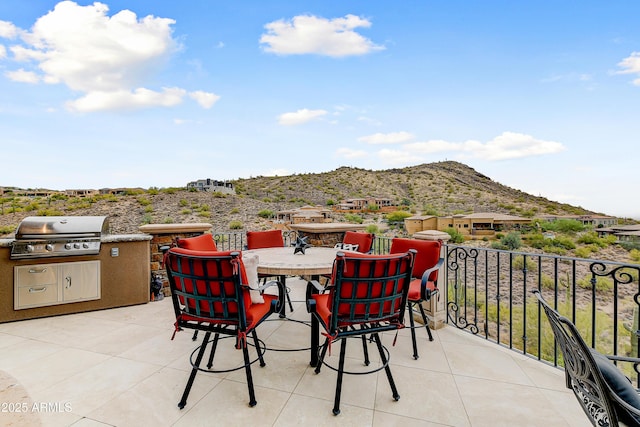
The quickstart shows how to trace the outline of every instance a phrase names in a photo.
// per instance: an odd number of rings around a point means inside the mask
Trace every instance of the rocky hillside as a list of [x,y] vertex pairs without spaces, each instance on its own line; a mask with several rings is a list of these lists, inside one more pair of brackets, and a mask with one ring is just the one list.
[[[571,214],[594,213],[578,207],[554,202],[507,187],[463,164],[447,161],[397,169],[378,171],[343,167],[333,171],[319,174],[300,174],[278,177],[257,177],[232,181],[237,195],[195,192],[174,188],[131,190],[125,195],[78,198],[57,197],[45,198],[27,198],[14,196],[8,188],[0,199],[0,237],[9,237],[23,218],[32,215],[105,215],[109,217],[112,233],[137,233],[140,225],[147,223],[173,223],[204,222],[211,223],[215,231],[229,231],[231,222],[240,223],[244,229],[259,229],[268,227],[267,221],[257,215],[262,210],[278,211],[308,205],[327,206],[347,198],[374,197],[390,198],[398,205],[413,213],[445,215],[478,212],[496,212],[531,217],[543,214]],[[365,217],[365,222],[379,223],[383,220],[380,214],[370,214]],[[342,217],[336,213],[336,221]]]

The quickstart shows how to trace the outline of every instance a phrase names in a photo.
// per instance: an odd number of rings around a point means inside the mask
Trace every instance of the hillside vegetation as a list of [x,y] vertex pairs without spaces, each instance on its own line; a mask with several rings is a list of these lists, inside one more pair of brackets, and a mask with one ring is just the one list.
[[[70,197],[60,194],[45,198],[37,197],[30,198],[17,196],[8,188],[0,199],[0,237],[9,237],[23,218],[32,215],[108,215],[112,233],[137,233],[140,225],[151,223],[173,223],[204,222],[211,223],[215,231],[228,231],[234,229],[259,229],[268,227],[268,221],[257,214],[262,211],[277,211],[308,205],[328,206],[348,198],[382,197],[392,199],[401,209],[413,214],[427,214],[444,215],[480,212],[494,212],[529,217],[545,214],[581,214],[594,213],[579,207],[555,202],[505,186],[461,163],[447,161],[404,168],[379,171],[345,167],[326,173],[268,177],[260,176],[232,181],[237,195],[228,195],[188,191],[184,188],[168,188],[132,189],[121,195],[108,195],[89,197]],[[379,223],[383,220],[382,214],[366,214],[364,222]],[[335,214],[336,221],[344,220],[344,216]]]

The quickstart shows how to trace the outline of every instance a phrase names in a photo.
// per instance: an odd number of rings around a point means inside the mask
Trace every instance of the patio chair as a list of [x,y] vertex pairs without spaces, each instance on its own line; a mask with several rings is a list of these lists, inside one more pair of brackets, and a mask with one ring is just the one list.
[[640,426],[640,396],[629,380],[612,361],[632,362],[636,367],[640,359],[622,356],[606,356],[587,346],[576,327],[570,320],[561,315],[546,302],[538,290],[532,291],[538,299],[551,325],[556,342],[561,351],[564,362],[565,375],[567,388],[572,389],[586,415],[594,426],[603,427],[617,427],[620,422],[629,427],[635,427]]
[[425,327],[427,332],[429,341],[433,341],[433,337],[425,311],[422,303],[428,301],[438,292],[437,283],[438,272],[444,261],[441,255],[441,251],[442,241],[438,240],[434,241],[402,238],[393,238],[391,244],[390,253],[401,253],[413,249],[417,251],[413,269],[412,279],[408,296],[408,304],[410,324],[413,347],[413,355],[414,359],[418,359],[418,354],[416,336],[415,331],[416,327],[413,314],[415,305],[418,307]]
[[[246,231],[247,242],[246,246],[248,250],[278,247],[284,247],[284,240],[281,230],[273,229],[275,230],[255,231]],[[287,303],[291,312],[294,310],[289,294],[290,289],[286,288],[287,290],[286,297]],[[273,277],[274,276],[259,274],[258,277],[263,280],[265,284],[269,277]],[[278,279],[281,283],[286,285],[286,276],[278,276]],[[284,311],[281,312],[279,317],[284,317]]]
[[[324,329],[325,342],[320,348],[318,361],[314,373],[319,373],[323,364],[337,372],[337,379],[333,411],[334,416],[339,414],[343,374],[364,374],[376,372],[384,369],[392,391],[392,396],[396,401],[400,398],[389,366],[389,352],[381,343],[379,333],[404,328],[403,317],[406,310],[406,302],[414,256],[412,252],[390,255],[375,255],[337,252],[331,284],[324,288],[327,292],[316,294],[312,287],[308,292],[307,309],[317,320]],[[381,367],[367,372],[349,372],[344,370],[347,337],[361,337],[365,354],[365,365],[369,364],[365,336],[370,334],[377,346],[381,360]],[[324,359],[332,344],[341,339],[340,354],[337,368],[327,365]]]
[[375,234],[371,233],[367,233],[350,231],[346,231],[343,238],[342,242],[335,245],[336,248],[355,251],[363,253],[372,253],[373,245],[375,238]]
[[[179,248],[171,248],[165,255],[164,263],[167,271],[176,319],[173,339],[177,331],[188,329],[205,332],[202,344],[191,353],[190,360],[192,370],[178,407],[183,409],[198,371],[213,372],[229,372],[244,368],[249,392],[249,405],[254,406],[256,402],[252,377],[251,365],[259,360],[261,367],[265,366],[263,355],[266,348],[263,342],[258,339],[256,328],[272,313],[279,311],[279,306],[284,290],[279,282],[270,282],[266,286],[278,284],[279,288],[278,295],[264,295],[264,302],[260,304],[252,303],[244,266],[239,252],[230,252],[195,251]],[[236,348],[242,350],[244,358],[243,365],[229,369],[213,369],[213,362],[220,335],[234,339]],[[254,345],[258,357],[250,361],[247,340],[250,334]],[[212,346],[206,370],[200,366],[207,347],[211,341]],[[214,338],[209,340],[213,332]]]

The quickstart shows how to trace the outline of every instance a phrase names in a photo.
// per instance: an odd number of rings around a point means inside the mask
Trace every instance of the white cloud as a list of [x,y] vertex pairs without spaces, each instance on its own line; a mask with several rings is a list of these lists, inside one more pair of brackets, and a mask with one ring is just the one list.
[[358,138],[358,141],[365,142],[369,144],[395,144],[405,142],[410,140],[414,138],[414,135],[408,132],[400,131],[401,132],[381,133],[376,133],[371,135],[365,136]]
[[[624,59],[617,64],[623,70],[616,72],[619,74],[636,74],[640,76],[640,52],[632,52],[630,56]],[[633,80],[633,84],[640,86],[640,77]]]
[[472,152],[473,156],[488,160],[502,160],[527,157],[558,153],[566,149],[561,143],[537,139],[532,136],[524,134],[512,132],[504,132],[485,144],[474,141],[464,142],[464,151]]
[[353,30],[360,27],[368,28],[372,25],[368,20],[349,14],[343,18],[327,19],[310,15],[298,15],[288,21],[280,20],[269,23],[264,26],[268,33],[261,35],[260,42],[264,51],[283,55],[300,54],[316,54],[334,57],[342,57],[356,55],[363,55],[375,51],[383,50],[384,46],[377,45]]
[[6,49],[4,45],[0,45],[0,59],[2,59],[6,57]]
[[15,38],[18,34],[18,29],[13,23],[6,21],[0,20],[0,37],[2,38],[11,39]]
[[451,151],[460,152],[466,155],[487,160],[502,160],[535,156],[560,152],[566,149],[562,144],[554,141],[548,141],[537,139],[532,136],[524,134],[512,132],[505,132],[486,143],[473,140],[469,140],[462,143],[451,142],[440,140],[432,140],[424,142],[418,142],[404,145],[403,148],[410,152],[422,154],[428,154]]
[[328,114],[327,110],[317,110],[301,109],[294,112],[290,112],[281,114],[278,118],[278,122],[280,125],[289,126],[302,124],[310,121],[314,119]]
[[184,89],[176,88],[164,88],[162,92],[158,92],[143,88],[138,88],[133,91],[122,90],[105,92],[101,91],[93,91],[78,99],[67,102],[66,106],[70,111],[85,112],[91,112],[105,110],[122,110],[155,107],[157,106],[166,107],[170,107],[180,104],[186,92]]
[[459,143],[454,143],[442,140],[429,140],[429,141],[410,143],[412,144],[405,144],[403,147],[409,151],[422,154],[428,154],[441,152],[448,151],[461,151],[464,145]]
[[348,148],[339,148],[335,153],[337,157],[340,157],[348,159],[363,158],[368,156],[368,152],[361,150],[356,150]]
[[15,71],[9,71],[5,72],[5,76],[13,81],[25,83],[39,83],[39,76],[35,72],[27,71],[23,69],[20,69]]
[[398,150],[385,149],[378,151],[377,155],[384,163],[392,165],[400,165],[420,163],[424,161],[421,157],[410,151],[404,150]]
[[[22,76],[28,76],[27,71],[37,75],[39,80],[49,84],[63,84],[72,90],[83,94],[80,98],[66,102],[69,108],[76,111],[94,111],[120,109],[145,108],[157,106],[168,107],[180,104],[187,91],[177,88],[155,90],[144,88],[145,82],[181,47],[172,37],[173,19],[150,16],[138,18],[133,11],[123,10],[109,17],[107,5],[99,2],[86,6],[80,6],[72,1],[62,1],[57,4],[53,10],[36,20],[30,31],[18,30],[13,24],[0,21],[0,36],[20,35],[21,43],[10,47],[14,61],[29,63],[33,69],[23,72]],[[196,90],[189,95],[203,107],[210,108],[217,100],[216,95]]]
[[212,107],[221,97],[215,94],[202,91],[189,92],[189,96],[197,102],[202,108],[208,109]]

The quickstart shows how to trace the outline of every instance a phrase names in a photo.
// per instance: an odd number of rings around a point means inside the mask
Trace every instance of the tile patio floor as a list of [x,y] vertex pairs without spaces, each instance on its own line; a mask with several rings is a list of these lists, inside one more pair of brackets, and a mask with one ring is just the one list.
[[[475,426],[564,426],[583,427],[589,424],[572,393],[564,387],[563,372],[450,327],[434,331],[435,341],[428,342],[424,330],[418,331],[420,359],[413,360],[409,330],[400,331],[396,345],[392,346],[393,334],[385,335],[382,341],[390,351],[392,370],[402,398],[394,402],[384,372],[367,375],[345,375],[340,416],[332,416],[336,373],[325,367],[318,376],[309,368],[309,351],[266,351],[266,368],[252,365],[258,405],[250,409],[243,370],[225,374],[198,374],[186,407],[182,410],[177,408],[190,368],[188,357],[197,344],[191,341],[191,331],[179,332],[171,342],[174,318],[170,298],[142,305],[71,315],[0,324],[0,425],[97,427],[112,426],[364,426]],[[309,329],[306,325],[273,317],[258,329],[259,337],[272,349],[308,347]],[[228,361],[241,361],[242,353],[233,349],[231,340],[221,341],[218,353]],[[348,364],[354,371],[362,360],[360,342],[350,342]],[[289,278],[294,301],[302,299],[304,285]],[[294,302],[296,310],[290,317],[305,320],[309,318],[302,302]],[[330,359],[336,361],[339,346],[335,345]]]

